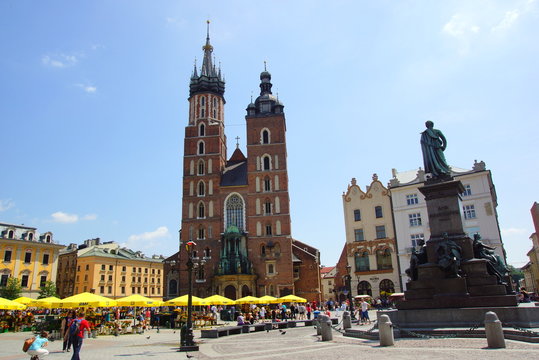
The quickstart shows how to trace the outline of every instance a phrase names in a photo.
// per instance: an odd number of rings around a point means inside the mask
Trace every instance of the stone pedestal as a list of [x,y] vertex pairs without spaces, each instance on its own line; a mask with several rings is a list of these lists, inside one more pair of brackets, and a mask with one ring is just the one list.
[[448,308],[517,306],[517,299],[499,280],[495,275],[488,274],[487,265],[487,260],[474,258],[473,241],[464,233],[460,195],[464,190],[461,181],[450,180],[441,182],[428,182],[418,190],[425,195],[431,232],[431,236],[423,250],[426,255],[426,262],[417,266],[417,279],[407,283],[407,289],[405,293],[405,300],[397,304],[397,309],[427,309]]

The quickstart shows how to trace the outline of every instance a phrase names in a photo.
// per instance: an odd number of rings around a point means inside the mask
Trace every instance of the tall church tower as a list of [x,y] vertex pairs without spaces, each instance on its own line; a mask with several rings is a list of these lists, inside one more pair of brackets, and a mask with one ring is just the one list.
[[[221,175],[225,167],[227,154],[224,127],[225,83],[221,74],[221,70],[216,68],[212,61],[213,48],[209,41],[209,21],[206,42],[203,47],[204,55],[200,74],[195,66],[190,82],[189,107],[189,116],[188,123],[185,129],[183,167],[183,189],[181,239],[182,245],[191,240],[205,240],[196,251],[200,252],[199,258],[210,258],[210,249],[218,247],[217,240],[221,231],[221,216],[219,194],[219,187]],[[180,277],[180,289],[185,288],[186,282]],[[186,251],[180,246],[180,255]]]
[[254,102],[248,105],[246,118],[247,128],[247,147],[249,192],[248,199],[249,205],[247,215],[250,220],[248,230],[252,256],[262,260],[254,265],[256,273],[260,275],[257,283],[258,287],[257,292],[274,296],[281,296],[294,292],[294,276],[288,186],[286,138],[286,124],[283,110],[284,106],[272,92],[271,74],[264,69],[260,76],[260,94]]

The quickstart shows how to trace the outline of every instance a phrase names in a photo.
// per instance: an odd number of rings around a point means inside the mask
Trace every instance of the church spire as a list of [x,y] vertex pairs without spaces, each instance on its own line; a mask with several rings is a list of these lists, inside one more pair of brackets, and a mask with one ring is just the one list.
[[190,96],[198,93],[211,92],[223,96],[225,89],[225,82],[221,73],[221,68],[217,69],[212,58],[213,48],[210,42],[209,27],[210,21],[207,19],[207,30],[206,43],[202,48],[204,52],[203,57],[202,64],[199,75],[196,70],[196,64],[195,66],[195,70],[191,79],[190,88]]
[[211,21],[207,20],[207,32],[206,43],[203,47],[204,53],[203,63],[202,66],[201,75],[210,76],[215,76],[215,69],[212,63],[212,57],[213,47],[210,43],[209,30],[209,26],[210,22]]

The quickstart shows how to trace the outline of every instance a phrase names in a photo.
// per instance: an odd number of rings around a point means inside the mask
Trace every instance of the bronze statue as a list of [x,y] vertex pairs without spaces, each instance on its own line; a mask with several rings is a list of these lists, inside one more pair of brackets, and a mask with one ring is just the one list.
[[491,275],[495,275],[498,279],[498,284],[505,284],[504,278],[505,278],[508,272],[508,269],[502,260],[501,257],[494,252],[495,248],[487,245],[481,241],[481,236],[477,232],[474,236],[473,245],[474,257],[487,260],[487,270]]
[[432,178],[438,178],[450,175],[450,169],[447,163],[443,152],[446,148],[447,144],[447,140],[441,131],[433,128],[433,122],[428,120],[425,124],[427,129],[421,133],[421,143],[425,172],[432,174]]
[[439,244],[435,252],[438,254],[438,264],[446,274],[450,277],[461,277],[461,271],[462,249],[457,243],[449,238],[447,233],[443,233],[443,239],[444,241]]
[[410,264],[409,269],[406,269],[405,272],[409,277],[413,281],[418,280],[418,266],[427,263],[427,257],[425,241],[423,240],[418,241],[419,250],[414,249],[411,255]]

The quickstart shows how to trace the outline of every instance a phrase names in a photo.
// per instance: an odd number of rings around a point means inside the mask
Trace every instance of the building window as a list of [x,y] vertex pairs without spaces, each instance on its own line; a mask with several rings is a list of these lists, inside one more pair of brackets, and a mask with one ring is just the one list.
[[32,255],[31,251],[27,251],[25,254],[24,262],[28,264],[29,263],[31,263],[31,259]]
[[203,140],[202,142],[201,140],[198,144],[198,154],[200,155],[204,154],[204,148],[205,148]]
[[101,270],[104,271],[106,270],[106,265],[102,264],[101,266]]
[[363,229],[354,229],[354,239],[356,242],[360,241],[364,241],[364,234]]
[[382,218],[383,216],[382,207],[380,206],[376,206],[375,209],[375,214],[376,218]]
[[266,254],[266,248],[264,244],[262,244],[260,250],[261,248],[261,256],[265,256]]
[[226,213],[226,224],[225,229],[231,226],[236,226],[240,231],[244,229],[244,221],[243,217],[244,205],[242,198],[236,194],[232,194],[226,201],[226,207],[225,205]]
[[354,213],[354,221],[361,221],[361,213],[359,209],[355,209],[353,213]]
[[113,271],[113,265],[109,265],[109,271]]
[[109,281],[112,281],[113,280],[113,276],[111,275],[109,275],[108,278]]
[[263,156],[263,170],[270,170],[270,158],[269,156],[265,156],[264,158]]
[[418,204],[418,198],[417,194],[408,194],[410,195],[406,195],[407,206],[408,205],[413,205]]
[[112,286],[108,286],[108,294],[112,294]]
[[22,275],[21,280],[21,287],[25,288],[29,287],[28,286],[29,275],[25,274],[26,275]]
[[386,235],[385,226],[383,225],[379,226],[376,226],[376,238],[379,239],[386,238]]
[[40,281],[39,286],[40,288],[44,286],[45,286],[47,280],[47,276],[46,275],[42,275],[41,277],[40,275]]
[[464,184],[464,192],[460,195],[464,196],[468,196],[472,195],[471,186],[470,184],[466,184],[465,186]]
[[86,275],[88,274],[84,275],[84,281],[88,281],[88,275]]
[[379,286],[380,292],[380,293],[393,294],[395,291],[394,285],[392,281],[388,279],[385,279],[381,281]]
[[198,196],[204,196],[205,194],[205,183],[202,181],[200,181],[198,185]]
[[418,226],[422,226],[421,215],[420,213],[415,213],[413,214],[409,214],[409,223],[411,227]]
[[265,128],[262,132],[262,144],[269,144],[270,140],[269,139],[269,135],[270,135],[268,130],[266,129]]
[[[86,270],[88,271],[89,269],[89,264],[86,264],[85,269]],[[104,270],[104,269],[103,268],[103,270]]]
[[0,283],[0,287],[3,287],[7,286],[7,283],[9,276],[10,275],[4,274],[1,275]]
[[264,209],[265,215],[270,215],[271,213],[271,202],[268,200],[266,200],[264,204]]
[[202,122],[199,127],[199,136],[205,136],[205,126]]
[[269,177],[267,175],[264,179],[264,191],[267,192],[271,191],[271,182]]
[[376,250],[377,269],[380,270],[387,270],[392,269],[391,253],[389,249],[387,248],[384,250]]
[[202,203],[199,203],[198,210],[198,218],[204,218],[205,216],[205,208],[204,203],[200,202]]
[[11,261],[12,251],[10,250],[5,250],[4,255],[4,262],[9,262]]
[[132,270],[132,272],[136,272],[136,267],[133,267]]
[[121,293],[124,294],[126,293],[125,286],[122,286],[121,289]]
[[205,106],[205,98],[203,95],[201,98],[201,106]]
[[13,230],[9,230],[8,233],[8,237],[9,239],[13,239],[14,237],[14,232]]
[[122,268],[122,272],[126,272],[126,266],[123,266]]
[[32,233],[28,233],[28,239],[29,241],[33,241],[34,237],[34,234]]
[[268,264],[268,274],[275,274],[275,269],[274,264]]
[[124,282],[126,281],[126,276],[122,276],[121,281]]
[[270,225],[266,225],[266,235],[272,235],[272,226]]
[[49,263],[49,254],[43,254],[43,259],[42,264],[44,265],[48,265]]
[[476,214],[474,205],[466,205],[463,207],[464,215],[465,219],[474,219],[476,218]]
[[198,239],[201,240],[199,239],[204,239],[205,237],[205,232],[203,227],[201,225],[198,230]]
[[205,171],[205,165],[204,160],[201,159],[198,163],[198,175],[204,175]]
[[412,234],[411,237],[411,243],[412,247],[416,248],[420,246],[422,240],[423,242],[424,238],[424,234],[422,233],[418,234]]
[[105,293],[104,286],[100,286],[100,293],[104,294]]
[[368,253],[369,252],[365,251],[360,253],[355,253],[354,257],[355,259],[355,264],[356,272],[366,271],[370,271],[369,257]]
[[143,269],[145,270],[144,273],[147,274],[148,274],[148,268]]

